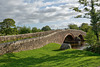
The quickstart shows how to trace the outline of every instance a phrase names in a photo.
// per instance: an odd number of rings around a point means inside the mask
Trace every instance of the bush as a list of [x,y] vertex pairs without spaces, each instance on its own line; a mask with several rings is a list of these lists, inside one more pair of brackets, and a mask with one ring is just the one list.
[[98,45],[96,45],[88,47],[84,50],[89,51],[100,54],[100,44]]
[[89,51],[100,54],[100,42],[97,42],[96,44],[86,48],[86,49],[84,50]]
[[91,46],[89,47],[88,47],[84,50],[89,51],[100,54],[100,42],[97,42],[97,40],[96,36],[92,30],[89,30],[87,33],[86,37],[85,35],[86,42]]
[[92,30],[89,30],[86,35],[85,38],[87,43],[91,46],[95,45],[97,41],[95,40],[97,40],[96,36]]

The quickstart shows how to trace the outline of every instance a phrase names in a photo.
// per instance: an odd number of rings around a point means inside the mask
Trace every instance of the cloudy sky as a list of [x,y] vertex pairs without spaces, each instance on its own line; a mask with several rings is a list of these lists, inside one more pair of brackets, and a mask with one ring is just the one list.
[[74,18],[75,16],[79,14],[79,13],[76,12],[71,9],[68,8],[70,8],[80,6],[80,3],[79,5],[77,1],[79,0],[0,0],[0,22],[4,20],[6,18],[11,18],[15,20],[16,21],[16,25],[19,26],[24,26],[22,25],[33,27],[42,28],[44,26],[48,25],[53,29],[58,29],[58,28],[60,29],[67,28],[67,25],[70,24],[77,24],[78,26],[82,23],[90,23],[90,20],[88,19],[84,19],[80,18],[78,19]]

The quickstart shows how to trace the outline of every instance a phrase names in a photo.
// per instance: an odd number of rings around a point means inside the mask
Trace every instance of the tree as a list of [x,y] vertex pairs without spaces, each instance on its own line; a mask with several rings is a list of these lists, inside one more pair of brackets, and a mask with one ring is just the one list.
[[42,30],[40,29],[38,29],[38,32],[42,32]]
[[99,41],[99,34],[98,21],[100,24],[99,19],[100,21],[100,17],[98,17],[98,11],[97,13],[94,7],[94,0],[91,0],[91,5],[92,3],[91,8],[92,8],[90,12],[91,20],[91,24],[93,28],[93,32],[94,31],[98,41]]
[[69,24],[68,27],[70,29],[77,29],[78,31],[79,27],[75,24]]
[[0,22],[0,30],[2,27],[2,22]]
[[2,34],[8,35],[11,34],[9,35],[13,34],[17,34],[17,29],[15,23],[15,21],[13,19],[9,18],[5,19],[4,18],[3,22],[0,23],[0,29]]
[[32,30],[33,33],[37,32],[41,32],[41,30],[36,28],[37,27],[33,27]]
[[8,18],[3,20],[3,24],[2,24],[4,28],[8,28],[15,27],[15,21],[12,19]]
[[[91,20],[91,25],[94,32],[96,36],[98,41],[99,41],[99,35],[98,31],[99,33],[98,27],[98,23],[100,23],[100,10],[98,10],[94,7],[96,6],[99,7],[100,5],[99,0],[90,0],[92,1],[88,0],[79,0],[79,3],[82,5],[84,5],[84,9],[83,10],[79,10],[80,7],[79,7],[75,10],[76,6],[75,8],[74,6],[74,9],[72,9],[78,12],[80,12],[84,13],[83,17],[82,15],[80,16],[80,15],[75,18],[77,18],[81,17],[86,18],[92,19]],[[82,7],[81,6],[81,8],[82,8]]]
[[86,32],[88,32],[89,29],[92,29],[92,27],[87,24],[89,23],[82,23],[80,27],[80,30],[82,30]]
[[2,34],[2,22],[0,22],[0,34]]
[[18,34],[18,31],[16,27],[14,28],[7,28],[2,31],[4,33],[7,35]]
[[38,29],[35,27],[33,27],[32,30],[33,34],[35,32],[38,32]]
[[24,27],[20,27],[18,30],[19,34],[31,33],[31,28],[30,27],[22,26]]
[[98,29],[100,34],[100,24],[99,22],[98,25],[99,28]]
[[89,30],[87,33],[87,35],[85,37],[87,43],[91,46],[95,45],[96,43],[96,38],[97,40],[96,36],[92,30]]
[[48,31],[52,29],[48,26],[46,26],[41,29],[44,31]]

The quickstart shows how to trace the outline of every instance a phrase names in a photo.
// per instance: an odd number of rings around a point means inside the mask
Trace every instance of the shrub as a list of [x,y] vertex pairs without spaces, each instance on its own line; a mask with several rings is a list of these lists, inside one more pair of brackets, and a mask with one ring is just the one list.
[[96,36],[92,30],[89,30],[86,35],[85,38],[87,43],[91,46],[95,45],[97,41],[95,40],[97,40]]
[[89,51],[100,54],[100,42],[97,42],[96,44],[86,48],[86,49],[84,50]]

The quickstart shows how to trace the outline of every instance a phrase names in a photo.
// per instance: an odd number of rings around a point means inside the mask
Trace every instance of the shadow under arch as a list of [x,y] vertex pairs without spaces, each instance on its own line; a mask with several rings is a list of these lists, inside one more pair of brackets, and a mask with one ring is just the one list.
[[64,39],[63,43],[66,43],[74,41],[74,35],[70,33],[66,35]]
[[84,41],[83,35],[80,34],[78,37],[80,38],[80,41]]

